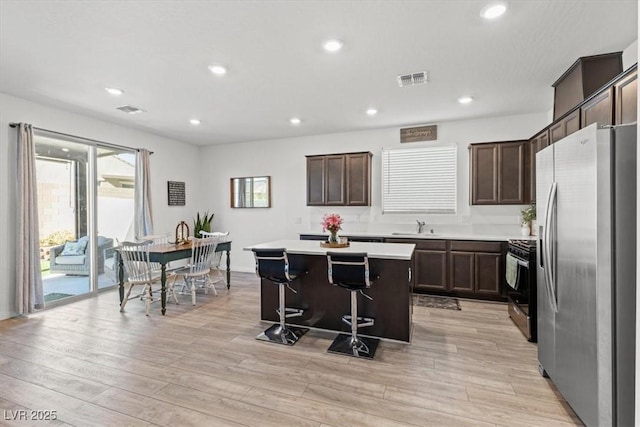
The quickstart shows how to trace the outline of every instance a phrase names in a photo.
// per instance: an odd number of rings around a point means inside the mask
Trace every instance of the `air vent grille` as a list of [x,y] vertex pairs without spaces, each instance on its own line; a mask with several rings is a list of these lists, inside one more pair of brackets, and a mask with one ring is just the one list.
[[397,79],[399,87],[403,87],[415,85],[419,85],[424,84],[428,82],[428,75],[426,70],[418,72],[407,74],[397,76]]
[[124,112],[128,114],[136,114],[144,112],[145,111],[141,109],[130,105],[126,105],[118,107],[117,108],[117,109]]

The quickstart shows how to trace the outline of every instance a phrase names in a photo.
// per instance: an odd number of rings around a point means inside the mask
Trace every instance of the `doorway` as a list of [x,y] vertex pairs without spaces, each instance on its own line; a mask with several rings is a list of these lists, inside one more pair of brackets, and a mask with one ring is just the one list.
[[38,200],[40,255],[45,303],[50,306],[80,298],[104,289],[112,288],[117,284],[115,272],[115,247],[117,240],[127,239],[132,233],[134,211],[135,151],[105,146],[77,138],[66,138],[38,132],[34,136],[36,151],[36,173],[38,185]]

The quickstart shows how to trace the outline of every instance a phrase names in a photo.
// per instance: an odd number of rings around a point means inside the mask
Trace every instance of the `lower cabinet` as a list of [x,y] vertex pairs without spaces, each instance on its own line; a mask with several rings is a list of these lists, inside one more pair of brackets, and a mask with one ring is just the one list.
[[417,245],[414,253],[413,286],[415,292],[483,299],[497,300],[502,301],[506,300],[504,279],[505,275],[506,242],[425,240],[393,238],[384,240],[391,243],[412,243]]

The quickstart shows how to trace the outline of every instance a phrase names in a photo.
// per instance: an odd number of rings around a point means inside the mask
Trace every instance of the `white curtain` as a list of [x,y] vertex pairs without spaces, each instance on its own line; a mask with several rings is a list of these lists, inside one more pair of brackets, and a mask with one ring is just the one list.
[[21,122],[18,126],[17,143],[18,163],[17,167],[18,179],[17,243],[16,310],[18,314],[31,313],[38,309],[44,308],[43,286],[41,274],[40,257],[37,197],[37,186],[35,158],[35,150],[32,126]]
[[150,152],[145,149],[139,149],[136,155],[135,180],[134,231],[136,238],[153,234],[153,225],[151,203],[150,166]]

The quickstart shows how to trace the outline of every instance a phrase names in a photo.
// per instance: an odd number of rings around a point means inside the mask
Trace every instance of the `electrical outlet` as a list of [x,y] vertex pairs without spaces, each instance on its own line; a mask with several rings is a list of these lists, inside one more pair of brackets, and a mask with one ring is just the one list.
[[360,222],[360,215],[356,215],[355,218],[355,222]]
[[302,218],[300,217],[296,217],[295,220],[295,224],[302,224]]
[[471,221],[471,216],[469,215],[463,215],[461,218],[461,222],[464,224],[469,224]]

